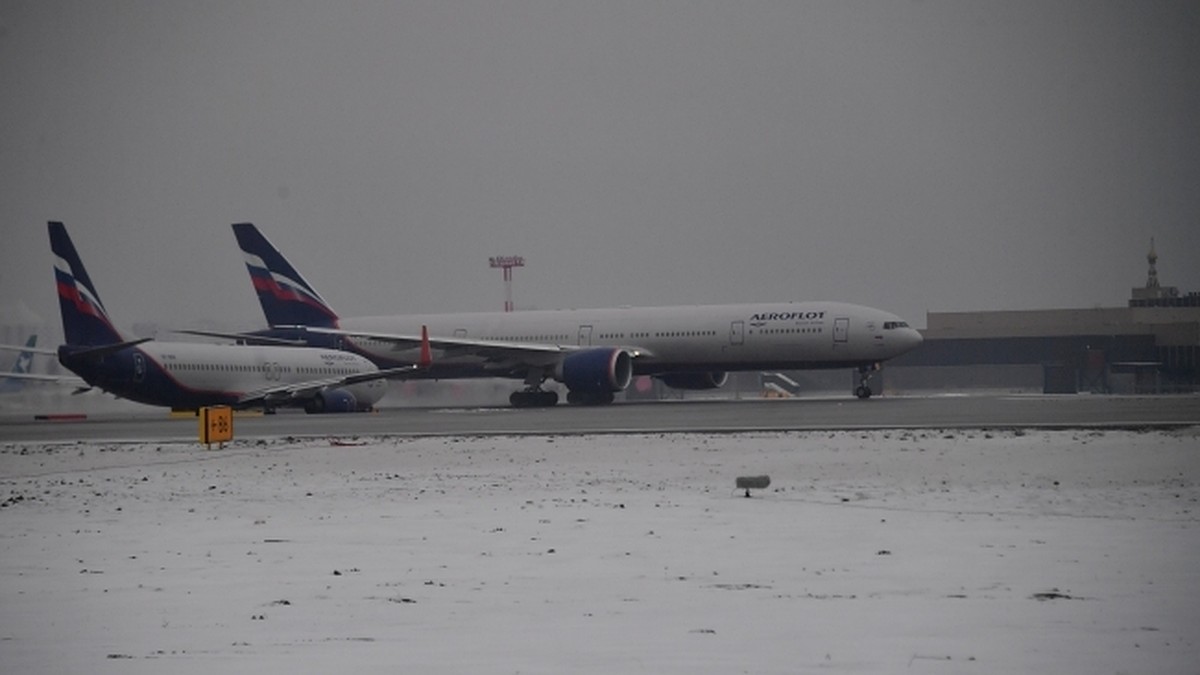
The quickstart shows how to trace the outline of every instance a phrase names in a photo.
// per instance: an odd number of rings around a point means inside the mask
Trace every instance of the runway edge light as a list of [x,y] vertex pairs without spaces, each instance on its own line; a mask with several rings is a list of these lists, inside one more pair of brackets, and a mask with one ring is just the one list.
[[201,443],[206,445],[207,449],[211,449],[211,444],[215,443],[222,444],[233,439],[233,422],[232,409],[227,406],[200,407],[199,424],[199,439]]

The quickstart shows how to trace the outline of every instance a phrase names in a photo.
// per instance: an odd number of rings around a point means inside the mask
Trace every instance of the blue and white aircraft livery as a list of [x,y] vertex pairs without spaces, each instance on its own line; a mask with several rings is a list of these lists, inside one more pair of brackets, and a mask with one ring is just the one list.
[[501,377],[524,380],[524,387],[509,398],[514,407],[556,405],[558,394],[541,386],[549,378],[566,385],[569,403],[604,404],[629,385],[634,375],[650,375],[675,388],[696,390],[721,387],[731,371],[856,368],[861,373],[856,395],[866,399],[872,393],[866,381],[881,362],[916,348],[923,341],[919,333],[896,315],[872,308],[838,302],[806,302],[452,314],[341,318],[253,224],[232,225],[270,329],[256,334],[265,338],[305,340],[307,344],[343,348],[365,356],[383,368],[414,362],[422,326],[427,326],[435,358],[431,366],[412,376],[428,378]]
[[260,407],[270,411],[283,406],[303,407],[308,412],[341,412],[370,410],[387,390],[383,378],[414,370],[413,365],[381,371],[371,360],[345,351],[304,347],[227,345],[174,342],[169,343],[127,338],[115,328],[62,222],[49,222],[49,234],[55,262],[55,276],[66,341],[56,352],[60,362],[90,385],[125,399],[151,405],[190,410],[213,405],[227,405],[238,408]]
[[37,334],[31,334],[23,347],[0,345],[0,349],[7,351],[19,351],[18,355],[11,368],[10,376],[0,379],[0,393],[15,393],[23,390],[26,378],[31,375],[31,365],[34,355],[39,351],[36,346]]
[[40,374],[31,372],[33,359],[39,355],[56,356],[58,351],[48,349],[38,348],[36,344],[37,337],[34,333],[27,341],[23,347],[12,345],[0,345],[0,351],[19,351],[20,353],[10,373],[0,383],[0,394],[18,394],[26,392],[25,385],[31,382],[46,384],[71,385],[81,389],[74,393],[81,393],[90,389],[83,380],[77,377],[47,374]]

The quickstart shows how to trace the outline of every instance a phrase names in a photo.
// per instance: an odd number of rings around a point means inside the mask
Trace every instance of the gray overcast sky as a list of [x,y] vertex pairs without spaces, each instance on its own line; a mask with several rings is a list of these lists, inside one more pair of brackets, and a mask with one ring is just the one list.
[[514,273],[517,306],[546,308],[835,299],[890,309],[921,326],[928,311],[1118,306],[1145,280],[1148,240],[1156,236],[1163,283],[1200,291],[1200,4],[1193,2],[1011,1],[629,2],[342,2],[71,2],[2,0],[0,15],[0,308],[24,305],[58,331],[45,221],[66,221],[108,309],[123,329],[143,320],[174,327],[205,316],[242,328],[263,324],[229,223],[255,221],[342,315],[502,309],[501,273],[486,266],[489,255],[524,254],[529,266]]

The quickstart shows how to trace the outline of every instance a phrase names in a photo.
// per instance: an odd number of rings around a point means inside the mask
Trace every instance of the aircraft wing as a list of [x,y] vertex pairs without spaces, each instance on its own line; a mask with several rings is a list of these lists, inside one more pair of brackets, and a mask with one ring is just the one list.
[[[101,358],[128,348],[154,340],[147,337],[106,345],[87,347],[78,347],[71,350],[72,356],[81,357]],[[58,351],[24,346],[20,347],[10,345],[0,345],[0,350],[26,352],[47,355],[58,355]]]
[[26,373],[9,372],[7,373],[0,373],[0,381],[7,380],[15,380],[62,384],[87,388],[91,388],[83,379],[76,376],[64,375],[57,375]]
[[294,339],[278,338],[247,333],[230,333],[217,331],[195,330],[178,330],[174,333],[233,340],[248,345],[279,346],[308,346],[304,340]]
[[243,394],[237,402],[242,405],[250,405],[263,404],[280,405],[297,400],[308,399],[323,389],[344,386],[377,379],[403,379],[404,375],[420,370],[423,366],[411,365],[354,374],[346,376],[325,378],[297,383],[285,384],[261,389]]
[[24,382],[31,382],[61,384],[65,384],[82,388],[90,388],[83,379],[73,375],[57,375],[32,373],[28,372],[33,354],[57,356],[57,351],[48,349],[35,347],[36,335],[23,346],[11,345],[0,345],[0,350],[21,352],[11,371],[4,373],[0,377],[0,391],[9,392],[19,389]]
[[[428,341],[431,348],[447,350],[458,350],[481,354],[494,350],[505,352],[515,351],[532,354],[557,354],[578,348],[572,346],[520,343],[513,343],[465,338],[428,337]],[[397,351],[418,347],[422,340],[422,336],[352,331],[326,328],[306,327],[308,332],[392,343]]]
[[107,345],[103,345],[88,347],[81,347],[71,348],[70,355],[74,358],[100,359],[128,348],[152,341],[153,338],[146,337]]
[[44,374],[22,373],[11,372],[7,373],[0,373],[0,379],[11,379],[35,381],[50,382],[82,382],[81,378],[70,376],[64,376]]
[[28,352],[33,354],[50,355],[57,356],[57,351],[49,349],[26,346],[8,345],[0,344],[0,351]]
[[[442,358],[468,355],[479,356],[491,361],[539,365],[547,365],[562,355],[592,347],[586,346],[531,343],[518,343],[455,337],[427,337],[429,347],[444,351]],[[308,332],[340,336],[380,342],[391,343],[395,351],[408,350],[420,346],[423,336],[351,331],[338,329],[307,327]],[[635,358],[647,355],[646,350],[631,347],[630,352]]]

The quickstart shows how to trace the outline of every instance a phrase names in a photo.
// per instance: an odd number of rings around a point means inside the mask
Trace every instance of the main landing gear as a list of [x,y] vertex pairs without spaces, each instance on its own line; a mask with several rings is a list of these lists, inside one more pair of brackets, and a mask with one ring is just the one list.
[[[559,398],[558,392],[551,390],[544,390],[540,387],[546,378],[546,373],[539,371],[530,371],[525,380],[525,388],[510,395],[510,404],[515,408],[553,407],[558,404]],[[614,399],[614,392],[590,392],[569,390],[566,399],[570,405],[604,405],[612,403]]]
[[513,392],[510,396],[510,404],[516,408],[547,407],[554,407],[558,402],[559,397],[557,392],[544,390],[539,387],[532,387],[524,390]]
[[[558,392],[544,390],[537,388],[529,388],[524,390],[513,392],[510,396],[510,404],[516,408],[551,407],[557,405],[559,398]],[[567,395],[567,402],[572,405],[580,405],[591,406],[611,404],[615,395],[611,392],[589,392],[569,391]]]
[[542,390],[541,386],[548,376],[543,370],[532,369],[526,374],[525,383],[525,388],[510,395],[510,404],[515,408],[554,407],[558,402],[559,398],[557,391]]
[[869,380],[874,373],[879,370],[879,363],[867,365],[858,367],[859,379],[859,384],[854,391],[855,396],[864,400],[869,398],[874,394],[868,383]]

